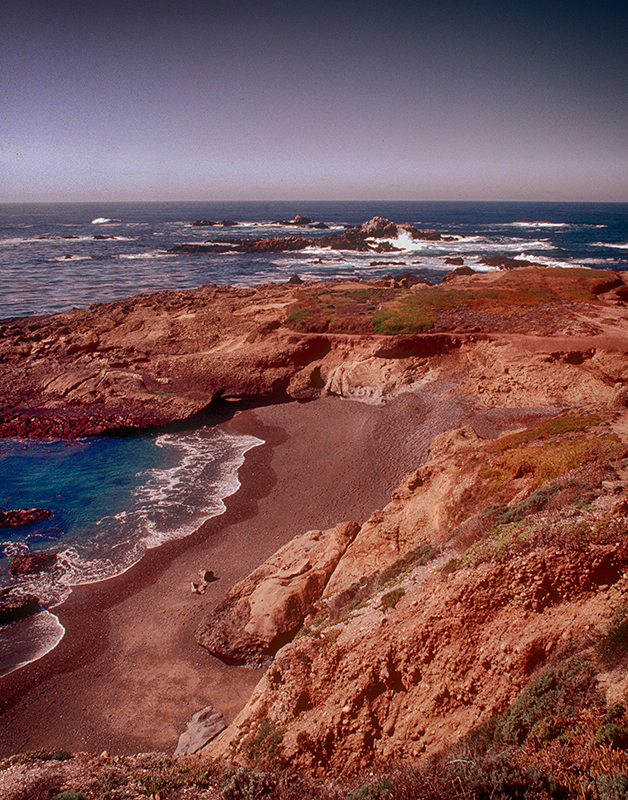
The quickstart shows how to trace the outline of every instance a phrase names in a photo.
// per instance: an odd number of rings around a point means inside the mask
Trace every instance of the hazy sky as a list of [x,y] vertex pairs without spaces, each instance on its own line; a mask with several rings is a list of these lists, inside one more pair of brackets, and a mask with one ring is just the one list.
[[0,202],[118,200],[322,199],[426,199],[628,200],[628,3],[447,1],[285,0],[154,0],[143,3],[132,0],[0,0]]

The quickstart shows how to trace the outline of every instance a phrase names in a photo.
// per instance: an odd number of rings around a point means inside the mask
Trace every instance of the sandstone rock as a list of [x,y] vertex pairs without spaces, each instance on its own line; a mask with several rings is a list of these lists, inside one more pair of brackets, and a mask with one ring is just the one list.
[[196,634],[197,641],[214,655],[230,663],[261,664],[294,634],[321,595],[329,578],[342,555],[359,530],[357,523],[343,523],[328,531],[312,531],[297,537],[278,551],[275,555],[233,588],[224,600],[200,626]]
[[213,706],[209,705],[195,714],[187,725],[187,729],[179,738],[177,747],[174,754],[175,756],[188,755],[196,752],[227,727],[222,714],[214,710]]
[[[308,400],[327,393],[371,403],[382,403],[395,395],[435,381],[451,380],[452,391],[475,397],[483,406],[535,406],[589,403],[596,397],[623,409],[624,393],[611,387],[628,384],[628,337],[621,307],[606,303],[586,307],[586,314],[565,303],[553,304],[542,313],[540,325],[557,334],[538,333],[524,314],[500,318],[506,333],[491,333],[496,317],[468,309],[470,320],[459,308],[448,311],[447,328],[423,338],[424,348],[398,347],[390,337],[372,333],[368,316],[360,321],[362,333],[330,333],[328,319],[315,313],[299,332],[288,328],[287,313],[313,287],[290,283],[247,289],[210,285],[182,292],[159,292],[45,317],[15,320],[1,326],[0,349],[0,436],[45,437],[91,435],[109,431],[160,426],[206,413],[223,396],[255,402],[288,399]],[[474,285],[506,278],[525,287],[565,282],[574,270],[521,270],[506,276],[495,273],[475,276]],[[357,229],[312,240],[298,236],[299,247],[313,241],[330,248],[368,250],[372,246]],[[617,280],[613,273],[591,272],[592,277],[575,277],[587,287],[604,288]],[[603,328],[591,325],[597,314],[604,316]],[[373,288],[371,284],[352,282],[350,289]],[[410,284],[417,280],[411,274],[394,285]],[[436,346],[443,335],[452,345]],[[509,332],[517,324],[522,334]]]
[[461,266],[453,270],[444,277],[444,282],[449,282],[453,281],[460,276],[470,276],[478,273],[470,267],[466,266]]
[[57,560],[57,554],[53,553],[31,553],[29,554],[17,554],[13,557],[10,571],[12,575],[31,575],[49,569],[55,565]]
[[52,511],[45,509],[16,509],[14,510],[0,511],[0,528],[6,528],[32,524],[43,519],[49,518],[53,515]]

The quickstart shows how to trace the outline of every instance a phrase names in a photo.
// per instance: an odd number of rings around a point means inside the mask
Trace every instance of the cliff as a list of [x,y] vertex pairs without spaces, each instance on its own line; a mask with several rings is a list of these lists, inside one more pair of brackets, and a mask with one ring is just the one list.
[[[351,797],[623,797],[621,773],[628,768],[628,618],[625,610],[628,587],[628,313],[624,305],[628,290],[620,275],[604,271],[546,269],[533,265],[511,271],[457,274],[441,286],[383,281],[232,288],[211,286],[188,292],[162,293],[50,317],[7,321],[0,328],[1,435],[73,435],[161,425],[204,415],[221,403],[308,401],[327,394],[381,404],[402,393],[431,386],[437,399],[453,394],[465,399],[475,422],[443,433],[432,442],[428,458],[403,480],[387,505],[361,524],[340,519],[335,527],[301,534],[234,587],[198,628],[197,642],[229,663],[269,666],[246,706],[229,727],[202,750],[191,780],[172,781],[160,797],[274,796]],[[316,779],[335,777],[337,784],[289,784],[276,771],[288,767]],[[102,777],[119,769],[103,756],[90,765]],[[163,766],[160,774],[192,775],[188,762]],[[5,771],[24,780],[29,768],[14,760]],[[227,761],[244,769],[219,773]]]
[[606,402],[626,375],[624,354],[628,340],[622,299],[628,288],[615,273],[586,270],[559,270],[531,267],[515,271],[456,276],[444,286],[402,285],[394,280],[296,285],[265,285],[250,290],[210,285],[184,292],[164,292],[46,317],[14,319],[0,324],[0,436],[73,436],[155,426],[198,417],[223,400],[258,402],[312,399],[327,394],[378,403],[401,392],[442,380],[451,381],[452,391],[476,398],[485,406],[517,406]]

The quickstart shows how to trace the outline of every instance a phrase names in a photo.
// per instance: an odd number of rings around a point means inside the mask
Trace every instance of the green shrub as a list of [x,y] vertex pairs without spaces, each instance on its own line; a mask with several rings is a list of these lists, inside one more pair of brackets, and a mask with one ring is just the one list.
[[551,714],[542,718],[533,724],[527,738],[535,744],[540,745],[547,743],[556,739],[563,735],[566,731],[566,721],[561,717],[555,714]]
[[393,786],[393,781],[387,777],[382,779],[376,784],[364,784],[347,795],[346,800],[379,800],[388,796]]
[[604,775],[597,778],[594,782],[594,789],[593,796],[598,800],[625,800],[628,796],[628,778],[623,772],[619,772],[614,776]]
[[624,606],[617,612],[610,625],[606,635],[600,642],[598,646],[598,651],[601,659],[605,664],[609,666],[618,662],[628,654],[628,606]]
[[594,743],[602,745],[606,745],[616,749],[621,749],[623,750],[628,748],[628,723],[624,722],[609,722],[600,726],[596,731],[594,735]]
[[87,796],[82,792],[78,792],[71,790],[66,790],[53,796],[50,800],[88,800]]
[[438,549],[431,544],[427,543],[419,546],[380,572],[378,580],[380,586],[384,586],[393,582],[417,567],[423,565],[438,554]]
[[251,763],[262,766],[268,766],[274,764],[279,760],[280,752],[280,747],[283,736],[283,732],[277,728],[273,720],[267,717],[263,717],[259,722],[256,729],[242,742],[242,750]]
[[268,797],[273,797],[275,789],[275,781],[272,776],[265,773],[252,770],[242,767],[227,779],[221,790],[221,797],[225,800],[257,800]]
[[595,698],[595,685],[593,667],[578,655],[574,655],[566,660],[545,669],[530,681],[504,715],[497,731],[498,736],[504,743],[521,745],[531,732],[535,724],[550,716],[569,718],[585,705]]
[[395,606],[398,601],[405,594],[405,590],[403,587],[399,587],[383,595],[381,599],[381,609],[385,611]]

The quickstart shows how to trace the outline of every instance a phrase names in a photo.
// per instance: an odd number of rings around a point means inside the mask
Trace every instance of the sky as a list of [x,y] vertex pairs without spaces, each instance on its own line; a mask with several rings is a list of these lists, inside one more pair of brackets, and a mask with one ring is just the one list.
[[513,200],[628,201],[628,4],[612,2],[508,2],[325,0],[204,0],[107,0],[0,0],[0,202],[56,202],[160,200]]

